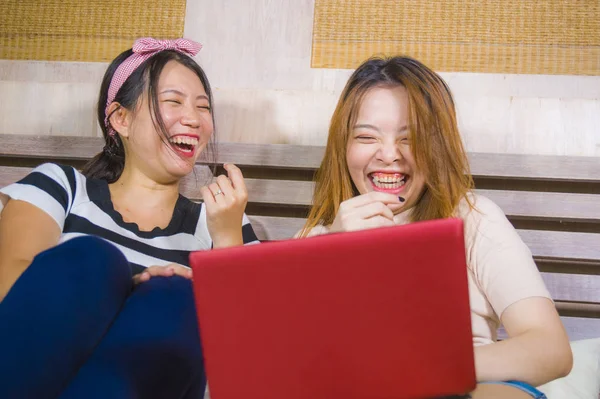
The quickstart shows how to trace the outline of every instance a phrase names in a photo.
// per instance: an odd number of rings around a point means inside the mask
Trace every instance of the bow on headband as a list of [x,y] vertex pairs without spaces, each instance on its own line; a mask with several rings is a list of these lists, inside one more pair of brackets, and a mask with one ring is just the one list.
[[187,54],[193,57],[199,52],[202,47],[200,44],[193,41],[181,38],[174,40],[159,40],[147,37],[148,38],[141,38],[136,40],[132,48],[133,52],[140,54],[155,53],[167,50],[173,50]]
[[191,40],[181,38],[173,40],[159,40],[149,37],[137,39],[132,48],[133,53],[124,61],[120,64],[113,75],[108,92],[105,114],[105,125],[108,129],[109,135],[114,136],[116,133],[110,126],[108,119],[108,107],[114,100],[118,92],[124,83],[135,70],[145,61],[154,55],[162,51],[173,50],[191,57],[195,56],[201,49],[202,45]]

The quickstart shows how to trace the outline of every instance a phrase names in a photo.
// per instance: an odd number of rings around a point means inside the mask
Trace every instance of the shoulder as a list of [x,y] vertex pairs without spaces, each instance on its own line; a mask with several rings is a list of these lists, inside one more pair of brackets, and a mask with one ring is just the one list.
[[73,167],[52,163],[45,163],[35,168],[26,176],[20,180],[1,189],[0,192],[4,195],[3,199],[9,198],[13,200],[18,200],[27,202],[39,208],[47,213],[56,220],[62,230],[66,216],[70,212],[77,189],[77,179],[82,176]]
[[77,177],[83,177],[83,175],[72,166],[64,165],[56,163],[44,163],[34,168],[28,176],[39,174],[47,176],[56,180],[65,179],[74,179]]
[[464,228],[465,242],[468,253],[475,257],[476,254],[493,253],[504,250],[521,252],[530,256],[529,252],[517,232],[500,207],[488,198],[477,194],[469,194],[468,201],[465,198],[458,207],[457,214],[464,222]]
[[462,199],[457,209],[457,216],[464,219],[476,221],[486,220],[503,220],[507,218],[499,206],[487,197],[474,193],[469,193],[466,198]]
[[487,197],[473,193],[469,193],[460,203],[456,212],[456,216],[464,220],[466,233],[477,234],[496,232],[508,231],[515,232],[514,228],[501,208],[495,203]]
[[27,183],[39,186],[42,189],[47,188],[49,189],[52,183],[60,185],[63,188],[70,193],[75,193],[78,180],[85,180],[85,178],[75,167],[54,163],[46,163],[37,167],[27,176],[18,183]]
[[466,199],[459,205],[458,216],[464,220],[464,233],[468,259],[472,261],[471,265],[477,264],[477,268],[483,267],[488,264],[490,259],[494,258],[501,259],[524,260],[528,263],[532,262],[530,250],[521,239],[519,234],[500,207],[488,198],[475,194],[470,194],[469,199],[472,205],[470,206]]
[[45,163],[36,167],[28,174],[18,181],[10,185],[3,188],[2,191],[10,196],[20,191],[28,191],[32,194],[36,190],[43,191],[53,196],[65,196],[71,199],[76,190],[77,180],[84,177],[79,172],[72,167],[53,163]]

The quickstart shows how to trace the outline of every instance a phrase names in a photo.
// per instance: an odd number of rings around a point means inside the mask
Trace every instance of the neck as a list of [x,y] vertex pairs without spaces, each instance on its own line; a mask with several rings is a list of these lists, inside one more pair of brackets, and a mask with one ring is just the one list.
[[179,194],[179,182],[175,181],[167,183],[159,183],[142,172],[138,170],[126,167],[117,181],[109,185],[112,200],[121,204],[139,208],[140,206],[144,208],[169,207],[173,207],[178,198]]

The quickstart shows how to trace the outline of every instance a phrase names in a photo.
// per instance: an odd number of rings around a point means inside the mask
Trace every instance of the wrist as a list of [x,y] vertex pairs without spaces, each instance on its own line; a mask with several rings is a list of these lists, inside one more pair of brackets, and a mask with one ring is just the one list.
[[223,235],[224,236],[217,236],[213,238],[213,248],[224,248],[243,245],[243,239],[241,231],[239,233]]

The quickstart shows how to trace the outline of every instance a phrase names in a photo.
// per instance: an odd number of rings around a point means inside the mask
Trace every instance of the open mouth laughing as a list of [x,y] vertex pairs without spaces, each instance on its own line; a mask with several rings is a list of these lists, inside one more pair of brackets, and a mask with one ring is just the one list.
[[409,178],[409,176],[405,174],[400,173],[378,172],[373,172],[368,175],[374,190],[384,192],[396,194],[402,191],[405,185]]
[[181,134],[183,135],[176,135],[170,138],[169,137],[169,142],[174,150],[183,157],[190,158],[194,156],[200,139],[196,136],[192,135]]

